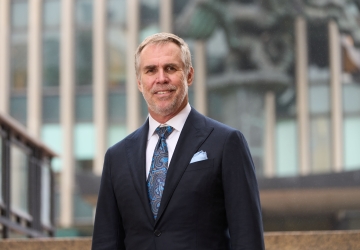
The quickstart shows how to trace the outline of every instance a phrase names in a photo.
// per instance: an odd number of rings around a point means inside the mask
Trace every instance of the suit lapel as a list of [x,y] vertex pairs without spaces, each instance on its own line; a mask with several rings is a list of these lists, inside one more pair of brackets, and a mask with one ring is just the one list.
[[163,194],[157,218],[155,222],[155,226],[161,217],[169,202],[184,172],[189,164],[192,157],[197,151],[206,139],[210,134],[213,129],[212,127],[206,127],[204,117],[192,108],[192,109],[185,123],[176,146],[174,153],[172,157],[167,175]]
[[146,151],[148,131],[149,130],[148,119],[144,125],[137,130],[133,135],[127,139],[126,144],[128,161],[131,175],[136,190],[144,206],[144,210],[148,216],[152,224],[154,223],[154,218],[150,208],[147,192],[146,183]]

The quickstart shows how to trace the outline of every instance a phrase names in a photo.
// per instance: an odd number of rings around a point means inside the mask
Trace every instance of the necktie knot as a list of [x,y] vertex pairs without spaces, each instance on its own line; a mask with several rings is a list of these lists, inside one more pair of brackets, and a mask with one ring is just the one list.
[[173,131],[173,127],[169,126],[159,127],[161,126],[157,127],[155,131],[161,139],[163,139],[161,138],[167,139],[167,138]]

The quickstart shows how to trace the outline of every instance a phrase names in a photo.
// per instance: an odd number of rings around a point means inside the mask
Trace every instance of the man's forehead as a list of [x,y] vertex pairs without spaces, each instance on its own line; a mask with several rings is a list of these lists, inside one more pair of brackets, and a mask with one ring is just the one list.
[[180,53],[180,47],[175,43],[170,41],[166,41],[166,42],[155,43],[151,43],[145,46],[142,50],[140,54],[140,56],[144,54],[144,52],[146,53],[152,50],[156,50],[163,51],[165,50],[165,46],[168,50],[178,50]]
[[[140,64],[142,64],[142,66],[147,66],[143,64],[152,64],[152,62],[158,62],[158,59],[157,55],[163,59],[165,64],[182,64],[181,52],[179,47],[174,43],[168,42],[170,43],[164,44],[150,44],[145,47],[144,48],[141,52],[140,57]],[[169,45],[171,46],[166,46]],[[163,48],[166,47],[168,48]]]

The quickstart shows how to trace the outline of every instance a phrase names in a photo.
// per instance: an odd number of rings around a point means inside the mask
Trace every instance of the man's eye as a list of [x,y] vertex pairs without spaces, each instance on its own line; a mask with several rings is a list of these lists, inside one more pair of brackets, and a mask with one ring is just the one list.
[[166,69],[167,72],[172,72],[176,70],[174,67],[168,66]]

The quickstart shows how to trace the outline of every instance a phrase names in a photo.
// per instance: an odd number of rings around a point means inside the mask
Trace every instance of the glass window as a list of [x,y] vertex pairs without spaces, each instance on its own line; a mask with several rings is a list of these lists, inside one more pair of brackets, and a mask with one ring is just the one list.
[[343,109],[345,114],[356,113],[356,111],[359,116],[360,108],[360,88],[359,84],[344,84],[343,87]]
[[212,101],[208,103],[209,107],[209,117],[210,117],[216,120],[220,121],[224,120],[222,118],[222,107],[221,109],[222,102],[221,95],[218,94],[217,91],[211,91],[208,93],[209,97],[208,98]]
[[27,117],[27,96],[23,95],[13,95],[10,100],[10,112],[11,116],[24,125],[26,125]]
[[82,160],[93,159],[95,150],[94,146],[95,138],[95,133],[94,124],[88,124],[84,123],[82,124],[77,124],[75,125],[74,136],[74,144],[75,158],[78,160]]
[[92,86],[92,47],[92,30],[90,29],[83,30],[79,29],[76,33],[76,85],[87,85]]
[[[221,103],[221,107],[216,107],[216,109],[209,112],[211,114],[222,113],[217,116],[222,118],[221,122],[238,129],[243,133],[248,142],[256,170],[258,174],[263,174],[263,141],[265,121],[263,114],[263,98],[259,92],[257,92],[253,89],[238,86],[236,87],[231,87],[213,90],[209,92],[216,92],[209,95],[210,98],[216,96],[216,102]],[[214,105],[209,105],[210,109],[214,107]],[[208,101],[212,103],[212,100]]]
[[93,119],[93,97],[91,93],[89,94],[78,94],[77,93],[75,102],[76,108],[75,112],[76,120],[76,121],[83,122],[91,122]]
[[[330,100],[330,92],[328,84],[317,84],[313,83],[315,84],[310,85],[309,91],[310,107],[310,124],[311,164],[312,172],[317,173],[327,172],[331,171],[331,161],[330,163],[331,155],[330,153],[331,149],[331,141]],[[318,70],[317,73],[319,74],[310,74],[310,77],[315,77],[312,79],[321,83],[322,80],[327,81],[328,74],[327,70]]]
[[125,122],[126,120],[126,93],[124,92],[118,93],[112,92],[108,94],[108,113],[109,121],[112,122]]
[[[60,124],[44,124],[41,129],[42,129],[41,134],[41,139],[44,143],[46,145],[52,149],[55,152],[60,155],[61,155],[62,149],[62,132]],[[60,158],[58,157],[59,158],[54,158],[52,161],[52,168],[54,172],[60,172],[61,170],[62,163]]]
[[93,169],[93,159],[84,159],[86,158],[80,160],[76,160],[76,171],[80,173],[91,173]]
[[[225,65],[226,58],[229,52],[228,50],[226,38],[226,34],[223,29],[217,29],[213,34],[207,42],[206,57],[207,55],[207,66],[209,73],[209,75],[215,75],[221,73],[222,73],[226,70]],[[217,48],[216,50],[213,48]]]
[[328,114],[330,110],[330,94],[329,85],[312,85],[309,89],[310,107],[310,111],[312,115],[317,114],[322,114],[326,113]]
[[277,121],[276,128],[276,164],[277,168],[276,171],[276,175],[280,177],[283,176],[296,176],[298,172],[298,168],[297,163],[298,163],[297,154],[297,127],[295,119],[283,119]]
[[146,37],[150,35],[155,33],[160,32],[159,21],[159,0],[141,0],[140,3],[140,25],[139,42],[143,41]]
[[41,221],[43,225],[50,226],[51,224],[50,218],[51,214],[51,206],[50,208],[51,202],[51,176],[50,167],[48,163],[46,163],[41,166]]
[[92,34],[92,12],[93,5],[91,0],[78,0],[76,3],[76,18],[77,22],[76,27],[76,49],[76,85],[92,85],[92,48],[93,35]]
[[309,65],[318,68],[322,68],[326,69],[329,65],[329,48],[328,25],[328,19],[318,20],[313,20],[308,22],[307,26],[308,32],[308,45]]
[[11,198],[11,208],[18,212],[28,213],[28,180],[29,176],[28,157],[24,150],[15,144],[11,144],[11,154],[10,158],[11,164],[11,182],[10,186]]
[[82,25],[86,26],[91,25],[91,24],[93,20],[93,1],[91,0],[77,0],[76,3],[76,18],[78,25]]
[[60,0],[45,0],[43,7],[43,47],[42,52],[43,62],[43,86],[59,86],[60,65]]
[[12,1],[12,6],[11,17],[12,21],[10,53],[11,53],[11,83],[12,89],[25,89],[27,84],[27,49],[28,41],[27,37],[28,21],[28,5],[27,1]]
[[12,82],[11,86],[13,90],[22,90],[26,88],[27,84],[27,61],[28,45],[27,36],[26,32],[16,33],[15,34],[15,30],[12,35],[11,46],[11,82]]
[[127,14],[126,7],[126,0],[108,0],[107,3],[107,13],[108,23],[110,24],[114,23],[122,25],[125,25],[126,23]]
[[126,0],[109,0],[107,3],[107,20],[108,24],[107,31],[107,62],[108,66],[107,69],[108,83],[110,87],[116,87],[120,85],[124,85],[126,81],[126,40]]
[[60,77],[60,48],[59,37],[60,35],[58,30],[54,30],[50,31],[44,31],[43,36],[43,49],[42,53],[43,63],[43,86],[59,86]]
[[345,169],[347,170],[351,170],[360,169],[360,159],[359,155],[360,141],[360,118],[359,116],[357,117],[346,117],[344,120],[344,155]]
[[120,86],[120,85],[124,86],[126,81],[126,58],[127,54],[126,23],[126,0],[109,0],[107,3],[107,20],[108,24],[107,29],[107,40],[106,38],[107,46],[107,73],[108,83],[110,88],[115,88]]
[[310,122],[311,129],[311,133],[310,140],[311,146],[310,150],[311,154],[311,164],[313,173],[320,173],[327,172],[331,171],[331,163],[330,161],[331,157],[330,150],[331,152],[330,143],[331,138],[330,125],[330,121],[328,117],[320,117],[312,118]]
[[115,144],[127,136],[128,134],[127,130],[125,125],[110,125],[108,129],[108,138],[107,143],[108,141],[108,147],[109,147]]
[[330,106],[330,92],[329,83],[330,79],[329,58],[329,53],[328,20],[320,20],[318,21],[313,21],[308,23],[308,51],[309,55],[308,76],[310,86],[309,91],[310,131],[310,155],[311,171],[314,173],[322,173],[331,171],[331,139]]
[[117,26],[109,26],[107,33],[107,53],[108,67],[107,71],[108,77],[108,82],[110,87],[116,87],[114,86],[124,85],[126,80],[126,33]]
[[77,192],[73,194],[74,217],[74,221],[75,223],[84,224],[84,223],[89,224],[93,223],[93,209],[92,205],[91,205],[83,199],[80,193]]
[[360,86],[356,83],[350,83],[346,84],[343,84],[343,97],[344,129],[344,168],[347,170],[351,170],[360,169],[360,159],[358,151],[360,147],[360,97]]
[[43,23],[44,27],[58,27],[60,24],[60,1],[58,0],[46,0],[44,1],[43,12]]
[[180,1],[173,1],[173,14],[175,17],[176,18],[180,13],[181,15],[181,13],[187,5],[189,1],[190,0],[182,0]]
[[[92,171],[93,163],[93,149],[91,149],[91,145],[94,145],[94,132],[92,124],[78,124],[75,128],[75,138],[76,164],[76,169],[77,173],[82,174]],[[78,190],[73,193],[74,205],[73,203],[74,211],[74,219],[75,223],[84,224],[82,223],[91,224],[93,221],[93,206],[86,201],[86,198],[82,197],[81,193]]]
[[60,116],[59,111],[60,113],[59,101],[60,103],[59,96],[57,95],[44,95],[43,98],[42,114],[43,122],[46,123],[55,123],[60,121]]
[[28,24],[28,2],[26,1],[12,1],[12,27],[16,29],[18,29],[27,28]]

